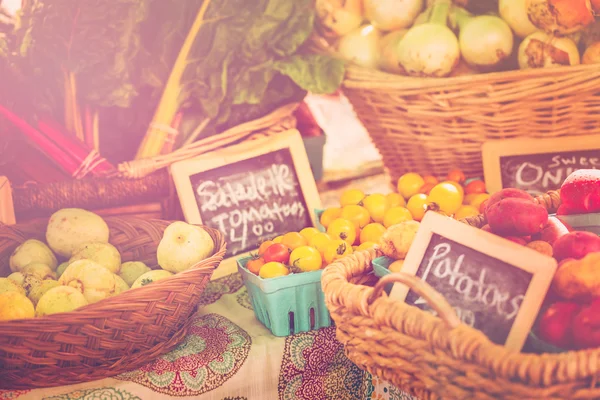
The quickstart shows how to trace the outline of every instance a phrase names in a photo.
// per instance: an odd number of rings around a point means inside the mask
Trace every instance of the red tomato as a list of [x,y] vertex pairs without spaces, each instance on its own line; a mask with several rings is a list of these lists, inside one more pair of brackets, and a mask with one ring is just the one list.
[[263,255],[262,254],[265,263],[273,262],[277,262],[287,264],[289,260],[290,256],[290,252],[288,247],[280,243],[275,243],[268,247],[265,251]]
[[274,244],[274,242],[269,240],[267,240],[261,244],[258,250],[258,255],[262,256],[268,247],[269,247]]

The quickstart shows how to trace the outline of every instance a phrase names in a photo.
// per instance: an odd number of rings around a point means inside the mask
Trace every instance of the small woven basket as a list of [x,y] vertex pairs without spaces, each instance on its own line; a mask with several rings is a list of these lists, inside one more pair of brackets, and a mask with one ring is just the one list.
[[[215,242],[215,253],[190,269],[146,286],[128,291],[68,313],[56,314],[39,318],[0,322],[0,389],[25,389],[65,385],[105,378],[138,368],[172,349],[181,342],[187,333],[189,318],[195,310],[201,295],[213,272],[222,260],[227,248],[222,235],[214,229],[204,227]],[[110,229],[110,242],[120,251],[123,261],[142,261],[152,268],[157,268],[156,250],[169,221],[111,217],[105,219]],[[30,238],[44,240],[46,226],[42,223],[32,223],[24,225],[0,226],[0,276],[9,275],[8,258],[19,244]]]
[[[600,371],[600,348],[556,354],[526,354],[510,352],[503,347],[492,343],[482,332],[462,324],[447,301],[427,283],[415,277],[401,273],[390,274],[380,280],[372,274],[372,260],[382,255],[377,248],[354,253],[333,263],[324,270],[322,281],[326,304],[336,325],[337,337],[344,346],[347,356],[361,368],[414,394],[421,400],[440,399],[522,400],[595,399],[600,398],[600,388],[597,384]],[[385,285],[397,282],[403,283],[425,299],[439,316],[435,316],[414,306],[389,299],[384,292]],[[535,199],[552,211],[558,206],[559,192],[551,192]],[[480,227],[485,221],[482,217],[462,221]]]

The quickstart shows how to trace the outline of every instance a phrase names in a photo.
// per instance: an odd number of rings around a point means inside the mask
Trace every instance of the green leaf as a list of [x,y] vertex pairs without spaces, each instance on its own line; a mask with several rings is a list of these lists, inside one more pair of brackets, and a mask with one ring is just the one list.
[[344,63],[340,60],[334,59],[330,57],[321,55],[295,55],[287,59],[276,62],[274,68],[281,73],[291,78],[300,87],[310,92],[317,94],[328,94],[334,92],[338,88],[342,81],[344,74]]

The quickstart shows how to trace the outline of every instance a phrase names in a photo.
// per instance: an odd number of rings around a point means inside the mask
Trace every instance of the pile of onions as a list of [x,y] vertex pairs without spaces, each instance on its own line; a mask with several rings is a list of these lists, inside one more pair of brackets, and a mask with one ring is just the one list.
[[385,31],[391,31],[408,28],[423,9],[424,5],[424,0],[364,0],[364,15],[369,22],[376,28]]
[[404,75],[405,71],[401,65],[398,56],[397,48],[400,41],[408,31],[407,29],[394,31],[387,34],[381,39],[379,51],[380,55],[379,60],[379,68],[384,71],[397,74]]
[[473,16],[462,8],[454,7],[452,14],[453,19],[458,26],[460,31],[459,40],[460,49],[462,56],[466,63],[474,67],[489,70],[497,67],[512,54],[514,42],[513,34],[510,27],[505,21],[498,17],[490,15]]
[[326,36],[342,36],[354,30],[360,26],[363,20],[363,15],[362,0],[316,0],[315,7],[317,16],[320,21],[320,27],[323,29]]
[[379,56],[380,44],[382,33],[371,25],[366,25],[355,30],[342,37],[338,44],[338,52],[343,59],[356,65],[368,68],[377,68],[379,64]]
[[499,13],[503,20],[507,22],[514,32],[517,37],[524,38],[538,30],[538,29],[529,19],[525,0],[499,0]]
[[593,23],[595,19],[590,0],[525,0],[528,16],[530,20],[536,27],[545,32],[560,35],[567,35],[579,31],[584,27]]
[[407,74],[414,76],[439,77],[444,77],[449,75],[460,60],[460,52],[458,40],[453,32],[447,25],[450,3],[446,0],[438,0],[432,9],[431,16],[428,22],[414,26],[406,33],[397,46],[398,59]]
[[561,66],[577,65],[580,64],[580,56],[578,48],[571,38],[563,37],[556,37],[541,31],[538,31],[525,38],[521,44],[518,51],[518,61],[521,69],[536,68],[543,68]]

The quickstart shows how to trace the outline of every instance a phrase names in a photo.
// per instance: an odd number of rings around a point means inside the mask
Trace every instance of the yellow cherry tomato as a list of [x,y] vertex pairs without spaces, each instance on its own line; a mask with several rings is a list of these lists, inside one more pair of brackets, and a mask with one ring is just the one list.
[[270,262],[265,264],[260,268],[259,275],[260,278],[267,279],[284,276],[289,275],[290,271],[284,264],[277,262]]
[[312,247],[308,246],[301,246],[292,251],[290,255],[290,259],[289,263],[291,267],[294,272],[305,272],[318,270],[322,267],[323,261],[321,253],[316,249]]
[[331,222],[340,217],[342,211],[342,207],[337,207],[333,208],[329,208],[327,209],[321,214],[320,223],[327,229]]
[[463,199],[463,195],[457,190],[456,186],[448,182],[446,183],[440,183],[433,188],[427,198],[428,207],[434,211],[441,211],[447,215],[451,215],[457,212],[462,205]]
[[353,250],[352,246],[345,241],[341,240],[333,240],[327,247],[325,251],[325,261],[327,265],[331,264],[334,261],[347,255],[352,254]]
[[361,203],[365,196],[364,192],[358,189],[350,189],[342,193],[340,200],[340,205],[343,207],[349,205],[358,205]]
[[288,247],[291,251],[297,248],[303,246],[307,246],[308,242],[300,233],[294,232],[291,232],[284,234],[281,243]]
[[283,238],[283,235],[282,235],[280,236],[279,236],[273,239],[273,243],[281,243]]
[[463,198],[464,198],[464,194],[465,194],[463,186],[458,183],[454,181],[445,181],[441,183],[447,184],[448,183],[452,185],[456,188]]
[[313,236],[319,233],[319,230],[313,227],[309,227],[302,229],[299,233],[306,239],[307,243],[308,243]]
[[489,199],[491,195],[486,193],[481,193],[483,194],[477,194],[472,200],[469,204],[470,205],[480,210],[483,203],[484,202]]
[[401,272],[404,262],[404,260],[397,260],[393,262],[388,268],[389,271],[394,273]]
[[329,234],[321,232],[319,232],[311,238],[308,245],[316,249],[323,255],[326,247],[333,239],[332,238]]
[[467,205],[462,205],[457,211],[454,216],[454,218],[458,220],[469,217],[479,215],[479,209],[473,206]]
[[447,178],[448,181],[452,181],[456,182],[461,185],[465,182],[466,178],[464,173],[460,170],[456,169],[449,172]]
[[349,220],[354,223],[357,228],[362,228],[368,224],[371,220],[370,215],[366,208],[362,206],[356,205],[343,206],[340,218]]
[[[394,207],[403,207],[407,204],[406,203],[405,199],[398,193],[390,193],[386,195],[386,210],[390,209]],[[378,222],[383,222],[381,221],[375,221]]]
[[357,227],[350,221],[342,218],[338,218],[331,223],[326,232],[335,240],[343,240],[351,246],[353,245],[356,239]]
[[356,250],[358,251],[367,250],[376,246],[377,244],[378,243],[370,242],[365,242],[358,246],[357,246]]
[[414,220],[418,221],[422,220],[427,210],[427,195],[423,194],[418,194],[411,197],[408,202],[406,207],[412,215]]
[[399,178],[397,185],[398,192],[405,198],[403,199],[408,199],[419,192],[419,190],[425,182],[423,178],[419,174],[415,173],[406,173]]
[[476,193],[469,193],[471,194],[467,194],[464,196],[463,203],[465,205],[471,205],[472,201],[479,195]]
[[408,209],[404,207],[395,207],[388,210],[385,215],[384,219],[383,224],[385,228],[389,228],[390,226],[398,224],[407,221],[413,220],[412,215]]
[[[373,221],[381,223],[383,220],[385,213],[387,200],[385,195],[381,194],[372,194],[365,197],[363,201],[363,206],[368,212],[370,216]],[[403,200],[401,196],[397,196]]]
[[384,234],[386,230],[385,226],[379,223],[372,223],[367,225],[361,230],[360,235],[360,242],[361,244],[369,242],[379,243],[380,237]]

